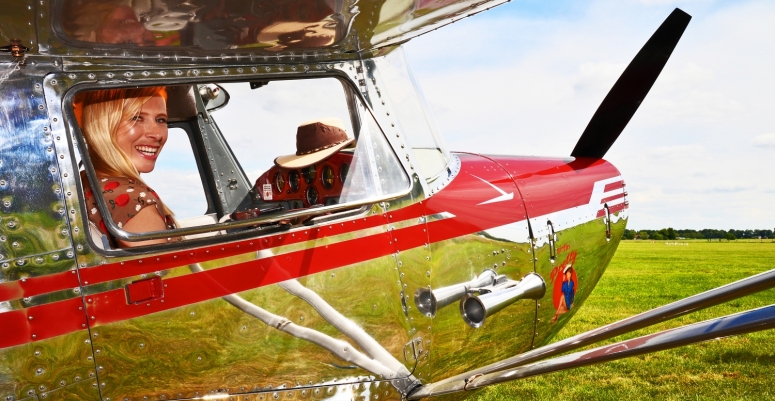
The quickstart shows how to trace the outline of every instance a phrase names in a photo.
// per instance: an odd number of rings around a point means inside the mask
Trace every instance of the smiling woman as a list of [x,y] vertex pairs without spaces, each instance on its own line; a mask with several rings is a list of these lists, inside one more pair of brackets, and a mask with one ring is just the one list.
[[[89,156],[98,178],[99,191],[108,203],[111,217],[118,226],[129,232],[142,232],[157,231],[174,228],[174,221],[169,210],[165,207],[154,191],[140,178],[140,173],[151,173],[168,136],[166,98],[165,88],[152,87],[147,88],[110,90],[87,92],[79,96],[75,101],[76,115],[88,147]],[[91,222],[98,226],[103,234],[110,236],[104,222],[104,217],[99,213],[93,189],[88,180],[84,179],[84,193]],[[111,238],[120,248],[167,242],[163,239],[131,243]]]

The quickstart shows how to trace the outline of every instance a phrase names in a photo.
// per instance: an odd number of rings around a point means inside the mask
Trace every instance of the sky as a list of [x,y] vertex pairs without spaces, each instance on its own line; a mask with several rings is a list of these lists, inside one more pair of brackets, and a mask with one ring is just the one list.
[[[431,116],[448,149],[493,154],[567,157],[603,98],[637,52],[676,6],[694,17],[648,96],[605,158],[619,168],[627,184],[630,206],[628,227],[632,229],[775,229],[775,23],[775,1],[721,1],[615,0],[560,1],[514,0],[508,3],[411,40],[405,46],[405,52],[428,103]],[[331,80],[275,81],[254,92],[246,83],[227,85],[233,101],[213,115],[249,176],[252,180],[270,167],[275,156],[294,153],[296,126],[314,117],[337,116],[347,122],[347,110],[340,83]],[[179,147],[166,146],[158,171],[145,178],[181,219],[201,214],[207,209],[195,162],[184,134],[178,132]]]
[[405,45],[406,54],[425,96],[437,128],[449,149],[492,154],[568,156],[604,96],[637,52],[674,8],[680,8],[694,17],[657,82],[606,157],[624,175],[630,202],[629,229],[687,228],[746,229],[775,227],[775,23],[775,1],[676,1],[663,0],[563,1],[514,0],[415,39]]

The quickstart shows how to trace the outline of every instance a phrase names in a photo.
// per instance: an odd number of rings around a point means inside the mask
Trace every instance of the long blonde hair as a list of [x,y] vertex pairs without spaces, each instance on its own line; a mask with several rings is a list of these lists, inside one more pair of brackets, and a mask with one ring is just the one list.
[[[134,117],[138,115],[143,105],[155,96],[160,96],[167,100],[166,88],[162,87],[146,87],[142,88],[115,89],[84,92],[76,95],[74,106],[76,117],[87,144],[89,156],[93,167],[100,174],[111,176],[130,178],[144,185],[146,184],[140,177],[140,173],[126,154],[118,145],[117,138],[119,127],[123,121],[130,121]],[[171,211],[164,206],[165,214],[172,215]]]

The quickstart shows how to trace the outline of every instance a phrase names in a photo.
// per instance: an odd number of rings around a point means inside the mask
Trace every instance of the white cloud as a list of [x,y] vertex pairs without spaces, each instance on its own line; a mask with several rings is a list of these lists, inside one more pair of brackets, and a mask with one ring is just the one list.
[[727,185],[715,186],[711,188],[702,189],[695,192],[706,194],[723,193],[735,193],[753,190],[756,187],[748,185],[737,185],[731,184],[733,185]]
[[752,142],[754,146],[758,147],[771,148],[775,148],[775,133],[768,133],[766,134],[759,135],[754,138]]
[[662,146],[654,149],[649,153],[654,156],[662,158],[691,157],[704,152],[705,148],[700,145],[694,144],[690,145]]
[[623,72],[627,65],[626,63],[613,63],[605,61],[601,62],[589,62],[583,63],[579,66],[577,75],[574,84],[574,89],[578,92],[584,92],[590,89],[605,90],[609,90]]

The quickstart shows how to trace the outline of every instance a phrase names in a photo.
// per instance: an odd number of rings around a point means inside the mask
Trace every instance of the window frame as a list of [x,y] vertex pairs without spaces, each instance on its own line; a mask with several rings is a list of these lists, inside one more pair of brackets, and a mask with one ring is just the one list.
[[[86,236],[90,244],[98,253],[109,256],[144,254],[192,247],[269,234],[292,229],[291,225],[279,224],[283,220],[313,217],[310,221],[315,225],[339,218],[350,218],[369,212],[369,206],[401,198],[411,194],[413,187],[412,174],[407,170],[366,97],[358,88],[356,83],[344,71],[329,69],[311,76],[302,76],[298,74],[244,75],[237,77],[201,77],[170,79],[152,79],[127,82],[85,82],[73,85],[62,96],[62,110],[67,119],[71,156],[75,159],[80,155],[87,178],[92,186],[98,182],[88,151],[79,151],[87,148],[82,132],[74,117],[73,100],[78,93],[87,91],[133,87],[189,85],[224,82],[272,81],[335,78],[342,84],[351,118],[361,124],[365,116],[361,116],[357,109],[353,110],[353,101],[359,101],[379,129],[391,151],[399,162],[408,184],[404,190],[387,196],[380,196],[346,204],[337,204],[304,209],[243,220],[229,221],[208,225],[138,233],[127,232],[121,228],[110,218],[104,220],[106,228],[118,240],[133,242],[237,229],[245,229],[239,231],[216,236],[167,243],[126,248],[112,247],[105,249],[93,243],[91,236]],[[203,189],[208,200],[208,212],[215,208],[213,203],[221,199],[214,190],[213,183],[205,164],[208,154],[198,134],[186,131],[193,137],[192,146],[203,183]],[[88,212],[83,195],[83,186],[79,177],[75,179],[85,227],[89,227]],[[110,215],[106,200],[99,196],[95,198],[99,212],[104,216]],[[334,213],[328,216],[323,216],[327,213]]]

